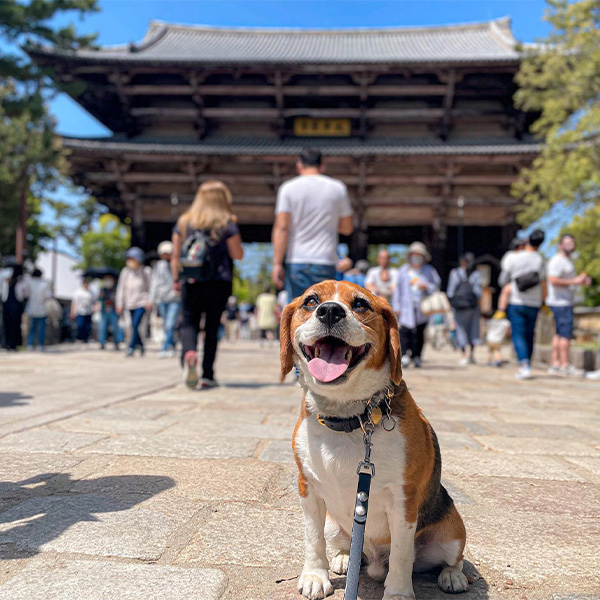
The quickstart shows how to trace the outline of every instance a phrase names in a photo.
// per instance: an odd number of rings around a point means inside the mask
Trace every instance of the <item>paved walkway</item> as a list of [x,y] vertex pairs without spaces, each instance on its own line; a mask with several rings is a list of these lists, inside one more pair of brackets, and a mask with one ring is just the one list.
[[[291,382],[279,386],[277,348],[261,350],[253,343],[221,346],[217,372],[225,386],[209,392],[190,392],[179,383],[176,359],[159,360],[152,351],[143,359],[89,349],[49,351],[45,354],[0,355],[0,599],[5,600],[283,600],[300,598],[295,588],[303,556],[302,521],[296,494],[290,440],[300,401],[300,389]],[[600,385],[583,381],[551,379],[542,374],[533,381],[516,382],[511,369],[496,370],[480,365],[459,369],[456,354],[430,352],[423,370],[408,370],[404,375],[418,402],[438,432],[444,461],[443,477],[466,522],[468,573],[474,582],[464,599],[496,598],[525,599],[600,598]],[[417,599],[446,598],[437,588],[433,574],[415,576]],[[365,580],[361,587],[361,599],[381,599],[383,587]],[[334,577],[335,599],[343,598],[344,577]]]

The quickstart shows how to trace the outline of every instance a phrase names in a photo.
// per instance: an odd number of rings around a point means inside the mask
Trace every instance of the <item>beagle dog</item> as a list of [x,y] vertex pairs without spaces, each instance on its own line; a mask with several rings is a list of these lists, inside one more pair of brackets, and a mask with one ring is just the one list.
[[330,566],[326,553],[326,539],[335,554],[330,567],[336,574],[346,574],[356,498],[357,466],[364,457],[363,435],[359,421],[365,417],[367,408],[379,408],[384,416],[373,432],[371,458],[377,470],[371,486],[363,552],[368,562],[367,572],[372,578],[385,581],[384,600],[413,600],[412,572],[442,566],[437,584],[446,592],[464,592],[469,584],[462,570],[466,534],[464,524],[447,491],[440,483],[441,469],[440,451],[435,433],[415,403],[402,377],[401,356],[397,317],[387,302],[359,286],[346,282],[325,281],[312,287],[285,308],[281,322],[281,380],[297,364],[304,396],[292,443],[295,458],[299,471],[298,488],[304,519],[305,559],[297,589],[308,599],[320,599],[334,593],[328,572]]

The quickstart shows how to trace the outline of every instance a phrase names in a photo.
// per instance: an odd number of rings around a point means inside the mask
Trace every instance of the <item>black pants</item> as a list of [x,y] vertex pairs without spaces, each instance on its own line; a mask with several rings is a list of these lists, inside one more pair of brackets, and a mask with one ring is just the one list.
[[421,355],[424,344],[424,335],[427,323],[423,323],[412,329],[402,326],[400,328],[401,353],[405,355],[410,349],[412,358],[420,357]]
[[203,360],[203,377],[207,379],[214,379],[213,365],[216,357],[218,338],[218,331],[222,314],[232,290],[232,282],[213,281],[200,283],[185,283],[182,287],[182,310],[183,322],[180,333],[182,348],[181,361],[187,352],[191,350],[196,351],[201,317],[205,314],[205,334]]

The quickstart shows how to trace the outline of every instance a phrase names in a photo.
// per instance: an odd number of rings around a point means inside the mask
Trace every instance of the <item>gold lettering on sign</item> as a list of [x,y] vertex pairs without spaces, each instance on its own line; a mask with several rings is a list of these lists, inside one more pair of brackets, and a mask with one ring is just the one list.
[[331,119],[327,118],[298,117],[294,119],[294,135],[308,137],[347,137],[351,136],[352,130],[351,120],[344,118],[335,118]]

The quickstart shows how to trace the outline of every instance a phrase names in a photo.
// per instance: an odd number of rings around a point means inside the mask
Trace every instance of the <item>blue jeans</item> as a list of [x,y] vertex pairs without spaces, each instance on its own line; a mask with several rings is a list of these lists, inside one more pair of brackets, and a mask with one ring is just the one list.
[[92,325],[92,315],[76,315],[77,331],[77,338],[87,344],[91,333]]
[[533,353],[535,325],[539,308],[526,306],[514,305],[509,305],[507,309],[507,316],[511,324],[512,332],[512,341],[520,364],[529,364]]
[[334,265],[327,265],[303,263],[304,264],[288,263],[285,267],[285,288],[288,293],[288,302],[300,296],[309,288],[313,285],[322,281],[331,279],[336,280],[336,271]]
[[143,348],[143,343],[139,331],[139,327],[141,323],[143,317],[145,313],[145,307],[140,307],[135,309],[130,310],[131,320],[132,334],[129,346],[130,349],[133,350],[137,347]]
[[99,333],[99,342],[102,347],[106,344],[108,336],[108,330],[110,327],[112,334],[112,338],[115,346],[122,341],[123,334],[121,329],[118,324],[119,318],[115,311],[111,310],[100,314]]
[[29,317],[29,332],[27,342],[27,346],[33,346],[35,338],[37,332],[38,344],[40,347],[44,347],[45,343],[46,317]]
[[177,301],[171,302],[160,302],[158,305],[158,310],[159,314],[163,320],[164,327],[165,339],[162,350],[167,350],[172,347],[173,349],[175,348],[174,335],[181,304]]

